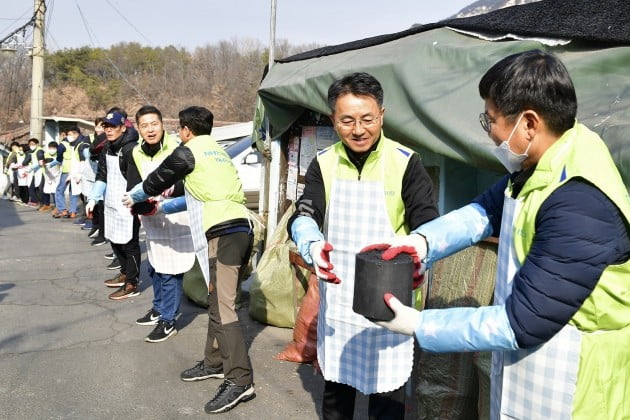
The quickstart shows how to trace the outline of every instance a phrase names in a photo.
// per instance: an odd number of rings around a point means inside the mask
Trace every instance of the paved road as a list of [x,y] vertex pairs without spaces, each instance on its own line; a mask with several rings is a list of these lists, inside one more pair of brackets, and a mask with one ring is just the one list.
[[[115,273],[104,269],[108,262],[102,256],[110,250],[108,246],[91,247],[87,234],[69,221],[54,220],[50,216],[5,200],[0,200],[0,419],[149,419],[208,418],[202,409],[220,383],[218,379],[186,384],[179,380],[179,372],[202,359],[208,318],[203,309],[182,301],[181,316],[177,322],[178,334],[165,342],[154,344],[143,342],[151,327],[136,326],[135,321],[151,307],[152,293],[144,264],[141,279],[142,294],[135,298],[116,302],[106,299],[111,290],[101,283]],[[265,326],[251,320],[245,309],[239,314],[245,325],[246,336],[254,369],[257,398],[217,417],[233,419],[317,419],[321,401],[322,379],[315,375],[311,367],[272,359],[291,338],[292,330]]]

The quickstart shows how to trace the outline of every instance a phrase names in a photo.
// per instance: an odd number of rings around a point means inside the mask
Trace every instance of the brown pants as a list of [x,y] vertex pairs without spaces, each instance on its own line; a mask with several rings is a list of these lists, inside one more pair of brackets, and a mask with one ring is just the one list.
[[[235,308],[238,286],[243,279],[247,265],[254,237],[244,232],[237,232],[214,238],[208,242],[210,271],[210,283],[208,299],[208,311],[209,319],[204,364],[213,368],[222,365],[225,377],[239,386],[249,385],[253,382],[252,370],[244,338]],[[215,338],[218,344],[218,349],[213,346]]]

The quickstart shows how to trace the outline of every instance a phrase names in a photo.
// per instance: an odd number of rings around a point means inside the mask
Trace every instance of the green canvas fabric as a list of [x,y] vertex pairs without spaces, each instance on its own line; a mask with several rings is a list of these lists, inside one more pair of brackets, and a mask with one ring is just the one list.
[[258,92],[272,127],[272,138],[279,138],[306,109],[326,115],[330,113],[326,101],[327,90],[333,80],[351,72],[365,71],[375,76],[383,86],[385,94],[385,135],[415,150],[427,150],[477,168],[499,172],[505,171],[491,153],[493,145],[479,125],[478,116],[483,110],[483,103],[478,93],[478,83],[483,74],[497,61],[513,53],[537,48],[554,53],[565,63],[575,84],[578,100],[578,120],[602,136],[609,149],[626,185],[630,187],[630,152],[628,137],[630,130],[630,74],[627,70],[630,59],[630,46],[607,47],[579,42],[572,42],[567,45],[550,47],[534,40],[490,42],[442,27],[406,36],[389,42],[321,57],[275,64],[263,80]]

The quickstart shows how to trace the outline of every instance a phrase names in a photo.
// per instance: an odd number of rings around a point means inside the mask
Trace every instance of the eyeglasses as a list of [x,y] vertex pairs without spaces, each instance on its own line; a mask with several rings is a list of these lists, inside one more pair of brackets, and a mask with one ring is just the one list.
[[349,118],[347,119],[337,120],[336,123],[342,127],[346,129],[354,128],[357,123],[364,128],[369,128],[373,126],[377,123],[380,118],[380,115],[375,117],[367,117],[357,120]]
[[495,121],[491,119],[489,115],[485,112],[483,112],[479,114],[479,121],[484,131],[489,134],[491,129],[490,125],[495,122]]

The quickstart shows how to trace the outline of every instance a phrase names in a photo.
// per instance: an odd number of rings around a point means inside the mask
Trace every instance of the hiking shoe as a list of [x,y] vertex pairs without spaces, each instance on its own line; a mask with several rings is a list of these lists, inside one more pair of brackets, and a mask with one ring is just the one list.
[[93,226],[88,234],[89,239],[90,238],[94,238],[98,237],[100,232],[99,228],[94,226],[94,228]]
[[110,264],[105,268],[109,270],[114,270],[122,268],[121,267],[121,265],[118,259],[116,258],[114,258]]
[[238,386],[228,379],[226,379],[219,387],[217,392],[211,401],[210,401],[205,405],[204,409],[206,413],[211,414],[222,413],[230,410],[241,402],[245,402],[251,400],[256,397],[253,384],[249,384],[244,386]]
[[161,342],[167,340],[170,336],[175,335],[177,331],[174,326],[174,323],[172,324],[164,320],[159,320],[156,326],[152,332],[145,338],[145,341],[153,343]]
[[146,325],[150,326],[158,324],[158,321],[160,316],[160,312],[156,311],[152,307],[144,316],[136,320],[136,324],[141,325]]
[[120,273],[118,275],[111,279],[104,281],[104,284],[108,287],[119,287],[124,286],[124,285],[126,281],[126,274]]
[[140,295],[136,284],[126,283],[116,291],[109,295],[109,299],[114,300],[120,300],[133,297]]
[[180,374],[180,379],[187,382],[198,381],[207,379],[212,378],[216,378],[220,379],[224,378],[223,367],[221,366],[214,368],[205,365],[203,360],[197,363],[196,365],[191,368],[184,371]]
[[114,253],[112,252],[113,253],[105,254],[104,257],[106,259],[111,260],[115,259]]

